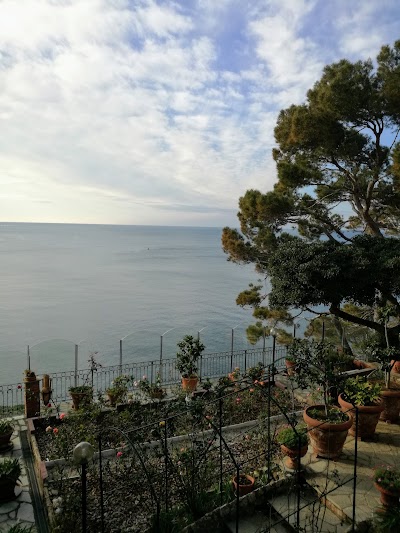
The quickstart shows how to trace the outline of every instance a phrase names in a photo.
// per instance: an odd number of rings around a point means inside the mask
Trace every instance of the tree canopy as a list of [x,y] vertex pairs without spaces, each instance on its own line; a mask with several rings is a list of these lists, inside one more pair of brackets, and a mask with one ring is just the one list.
[[[400,39],[392,46],[383,46],[374,65],[371,60],[352,62],[345,59],[325,67],[321,78],[308,93],[304,104],[291,106],[279,113],[275,130],[276,147],[273,151],[278,179],[272,191],[263,193],[257,190],[248,190],[239,201],[240,230],[225,227],[222,236],[223,248],[233,262],[254,263],[256,270],[269,278],[271,287],[268,303],[270,309],[286,309],[315,310],[323,304],[335,317],[370,328],[383,337],[385,326],[379,315],[379,308],[390,306],[390,313],[395,319],[388,331],[391,342],[397,344],[400,331],[400,159]],[[261,287],[258,301],[252,296],[251,301],[239,295],[238,305],[262,306]],[[351,305],[370,307],[377,310],[370,318],[353,311]]]

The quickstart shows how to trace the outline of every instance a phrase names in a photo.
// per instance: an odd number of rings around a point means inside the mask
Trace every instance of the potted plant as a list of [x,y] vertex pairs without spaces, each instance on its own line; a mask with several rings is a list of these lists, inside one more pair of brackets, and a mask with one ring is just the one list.
[[5,448],[9,446],[11,437],[13,433],[14,427],[13,423],[9,420],[7,419],[0,419],[0,450]]
[[400,469],[388,465],[384,465],[377,468],[374,473],[374,482],[375,486],[380,493],[380,497],[381,503],[385,506],[394,506],[398,507],[400,505],[399,501],[400,495]]
[[162,388],[162,385],[160,373],[157,373],[156,379],[155,383],[151,383],[146,376],[142,376],[144,377],[136,383],[140,391],[152,399],[161,399],[165,397],[166,393],[165,389]]
[[381,393],[383,408],[379,419],[394,423],[398,422],[400,410],[400,388],[397,383],[391,379],[391,374],[396,364],[400,358],[400,350],[395,347],[386,346],[385,348],[376,344],[372,344],[369,348],[369,356],[378,361],[384,376]]
[[285,358],[285,363],[286,369],[288,376],[294,376],[296,372],[296,360],[294,356],[294,355],[287,354]]
[[319,403],[308,407],[302,415],[309,431],[309,438],[315,454],[323,458],[336,459],[341,454],[352,420],[351,415],[343,413],[333,404],[331,391],[337,389],[339,377],[332,362],[332,356],[335,352],[333,346],[327,343],[295,339],[289,350],[296,360],[297,381],[300,387],[310,389],[314,397]]
[[[366,377],[358,376],[355,378],[349,378],[345,381],[343,391],[339,396],[339,403],[343,412],[352,412],[353,418],[353,422],[349,432],[351,435],[355,436],[357,431],[358,436],[363,440],[372,438],[375,432],[379,417],[383,409],[382,401],[380,397],[381,385],[367,380]],[[355,406],[358,410],[358,428],[356,425],[356,421]]]
[[68,389],[71,396],[73,403],[73,408],[77,410],[82,406],[86,405],[91,403],[93,398],[93,388],[88,385],[81,385],[77,386],[72,386]]
[[205,348],[205,346],[201,343],[199,339],[194,339],[193,336],[187,335],[177,345],[179,349],[177,353],[177,359],[176,366],[182,377],[182,389],[190,391],[196,390],[198,379],[196,362],[200,357]]
[[280,444],[282,453],[287,457],[286,462],[286,466],[291,469],[298,469],[300,465],[300,459],[306,455],[308,448],[308,438],[306,428],[302,427],[286,426],[279,431],[277,435],[277,442]]
[[246,375],[254,382],[261,379],[263,376],[265,369],[265,367],[260,361],[256,366],[252,367],[247,370]]
[[239,474],[239,481],[236,475],[232,478],[232,483],[235,491],[238,492],[239,496],[243,496],[250,493],[254,490],[255,478],[249,475],[245,474]]
[[132,377],[124,375],[116,377],[112,382],[110,387],[105,390],[108,396],[111,406],[115,406],[117,402],[118,403],[122,403],[126,401],[129,383],[132,381]]
[[18,459],[11,459],[7,458],[0,461],[0,501],[6,501],[15,498],[14,490],[17,483],[21,474],[21,467]]

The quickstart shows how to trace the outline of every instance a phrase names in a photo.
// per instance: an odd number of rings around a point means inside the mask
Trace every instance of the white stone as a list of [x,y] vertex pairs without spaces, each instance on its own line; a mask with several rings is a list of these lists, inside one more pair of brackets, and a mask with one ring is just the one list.
[[21,520],[33,523],[35,522],[34,515],[33,507],[31,504],[25,503],[21,503],[20,507],[17,514],[18,514],[18,519]]

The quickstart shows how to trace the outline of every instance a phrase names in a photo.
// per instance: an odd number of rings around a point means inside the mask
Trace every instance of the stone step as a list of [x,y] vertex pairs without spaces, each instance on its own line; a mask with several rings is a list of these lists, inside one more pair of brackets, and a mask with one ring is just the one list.
[[[239,533],[259,533],[267,531],[274,533],[288,533],[293,531],[293,529],[282,523],[273,524],[279,520],[279,519],[270,518],[264,513],[260,511],[256,511],[250,516],[239,518],[238,527]],[[227,529],[232,533],[236,533],[236,520],[234,519],[226,523]]]
[[[322,533],[346,533],[349,529],[349,524],[343,522],[340,518],[321,503],[316,498],[315,492],[311,489],[305,489],[301,491],[300,504],[299,525],[305,533],[311,533],[315,531]],[[298,501],[296,492],[291,492],[272,495],[268,499],[270,504],[278,514],[282,516],[291,526],[296,527]]]

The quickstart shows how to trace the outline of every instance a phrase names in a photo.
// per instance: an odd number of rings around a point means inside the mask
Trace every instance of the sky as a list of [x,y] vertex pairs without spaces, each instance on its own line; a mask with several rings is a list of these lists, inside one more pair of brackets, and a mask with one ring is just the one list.
[[304,101],[307,90],[320,78],[323,67],[344,57],[353,60],[375,58],[383,44],[391,44],[400,37],[400,2],[393,0],[0,0],[0,217],[1,221],[204,226],[237,226],[238,199],[248,189],[271,190],[277,175],[271,153],[274,143],[273,130],[279,110]]

